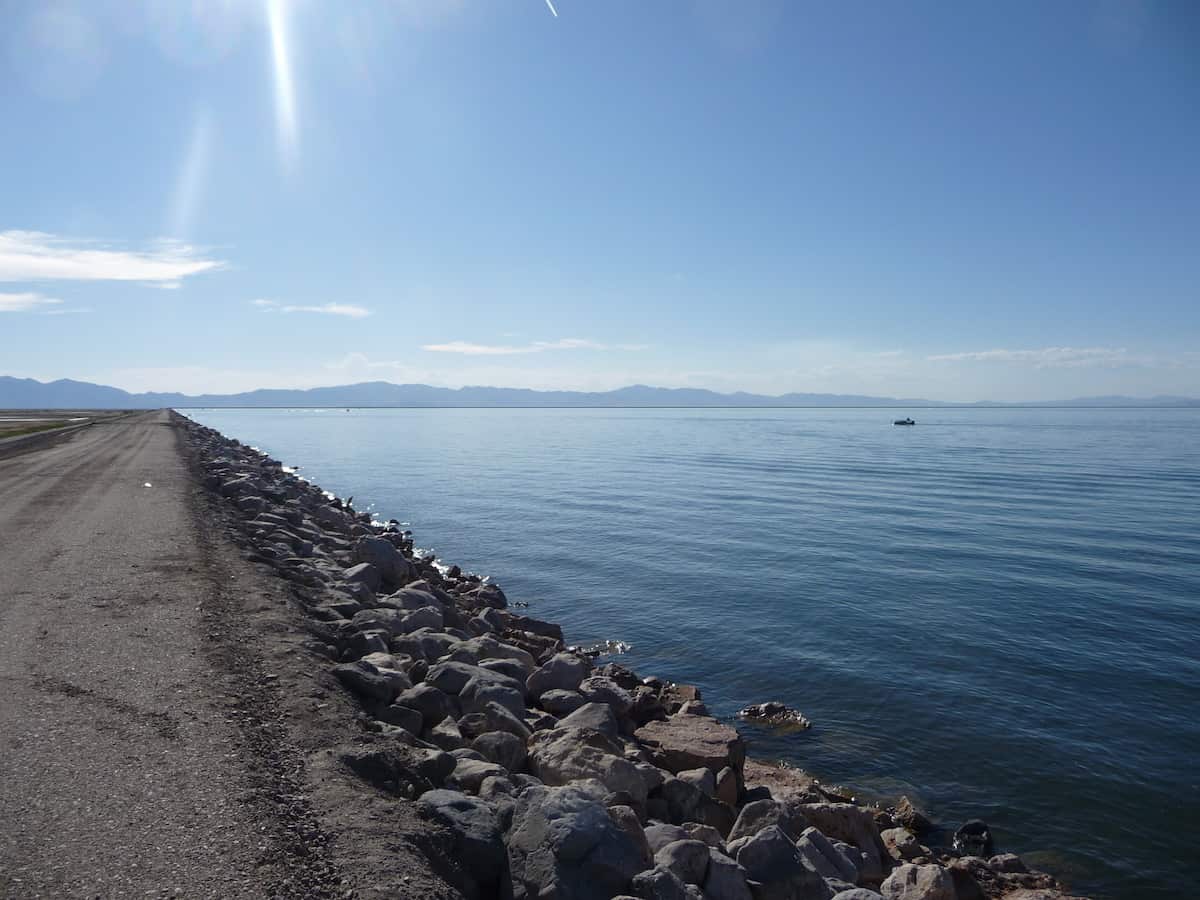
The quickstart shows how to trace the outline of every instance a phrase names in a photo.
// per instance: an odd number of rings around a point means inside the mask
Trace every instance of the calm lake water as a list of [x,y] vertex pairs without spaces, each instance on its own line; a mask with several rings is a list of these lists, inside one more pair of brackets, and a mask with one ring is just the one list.
[[[572,643],[614,638],[633,644],[622,662],[641,672],[699,685],[713,713],[726,718],[751,701],[780,700],[801,709],[815,723],[811,731],[783,738],[745,728],[753,756],[783,759],[870,795],[909,793],[946,825],[977,816],[991,823],[1001,846],[1065,877],[1076,890],[1105,898],[1163,898],[1187,895],[1194,883],[1200,778],[1200,410],[985,410],[329,410],[189,410],[194,419],[262,449],[361,508],[411,524],[419,546],[498,581],[511,599],[531,602],[530,614],[562,623]],[[919,425],[900,429],[890,421],[910,411]]]

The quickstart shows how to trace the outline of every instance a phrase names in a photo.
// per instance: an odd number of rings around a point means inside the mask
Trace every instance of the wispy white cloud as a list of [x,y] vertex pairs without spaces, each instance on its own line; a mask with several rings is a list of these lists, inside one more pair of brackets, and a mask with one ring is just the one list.
[[1125,348],[1095,347],[1085,348],[1063,347],[1048,347],[1037,349],[998,349],[941,354],[927,357],[932,362],[993,362],[1031,365],[1038,368],[1065,368],[1112,367],[1150,364],[1151,360],[1130,354]]
[[309,313],[333,315],[355,318],[363,318],[371,315],[371,311],[364,307],[352,304],[334,303],[329,303],[318,305],[293,305],[267,299],[257,299],[250,301],[251,305],[267,311],[275,311],[283,313]]
[[75,242],[42,232],[12,230],[0,232],[0,282],[67,281],[118,281],[137,282],[160,287],[177,287],[184,278],[223,268],[225,262],[204,257],[196,248],[175,241],[161,240],[152,250],[134,251],[105,247],[91,241]]
[[61,300],[47,297],[31,292],[22,292],[18,293],[0,293],[0,313],[7,312],[50,312],[46,308],[61,304]]
[[288,305],[280,307],[280,311],[286,313],[312,313],[342,316],[353,318],[364,318],[371,314],[370,310],[360,306],[351,304],[327,303],[322,305]]
[[564,338],[553,341],[538,341],[523,345],[502,345],[482,344],[463,341],[453,341],[445,343],[423,345],[421,349],[432,352],[451,353],[476,356],[513,355],[537,353],[560,350],[588,350],[601,351],[616,350],[635,351],[648,349],[647,345],[624,344],[612,345],[584,339]]

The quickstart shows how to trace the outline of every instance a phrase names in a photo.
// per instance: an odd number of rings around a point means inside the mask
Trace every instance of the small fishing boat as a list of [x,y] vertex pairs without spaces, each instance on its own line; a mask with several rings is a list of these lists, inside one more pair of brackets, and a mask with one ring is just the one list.
[[915,425],[915,421],[910,418],[904,418],[906,419],[895,420],[893,425],[900,426],[911,426]]

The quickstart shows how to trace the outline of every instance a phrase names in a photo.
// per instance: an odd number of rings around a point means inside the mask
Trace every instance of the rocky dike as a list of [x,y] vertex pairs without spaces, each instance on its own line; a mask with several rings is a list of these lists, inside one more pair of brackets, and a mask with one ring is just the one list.
[[[1047,873],[1030,871],[1017,855],[996,852],[984,823],[967,823],[950,846],[940,846],[939,830],[904,797],[891,807],[865,805],[798,770],[754,761],[737,729],[709,715],[698,688],[643,676],[566,644],[560,626],[515,611],[498,585],[414,551],[412,536],[394,520],[384,524],[285,469],[282,463],[202,425],[181,418],[206,487],[231,508],[245,556],[285,578],[308,635],[304,645],[316,674],[352,694],[360,710],[353,734],[333,749],[338,764],[362,780],[363,790],[415,808],[427,831],[420,838],[436,869],[457,892],[468,898],[587,900],[633,897],[657,900],[1075,900]],[[762,706],[749,719],[794,712]]]

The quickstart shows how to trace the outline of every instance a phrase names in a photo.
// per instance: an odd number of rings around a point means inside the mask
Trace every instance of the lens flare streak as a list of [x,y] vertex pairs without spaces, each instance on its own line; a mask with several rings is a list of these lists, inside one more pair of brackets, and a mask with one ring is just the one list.
[[288,0],[267,0],[267,12],[274,77],[276,122],[281,155],[286,166],[290,166],[294,160],[297,141],[297,129],[295,92],[285,5]]

